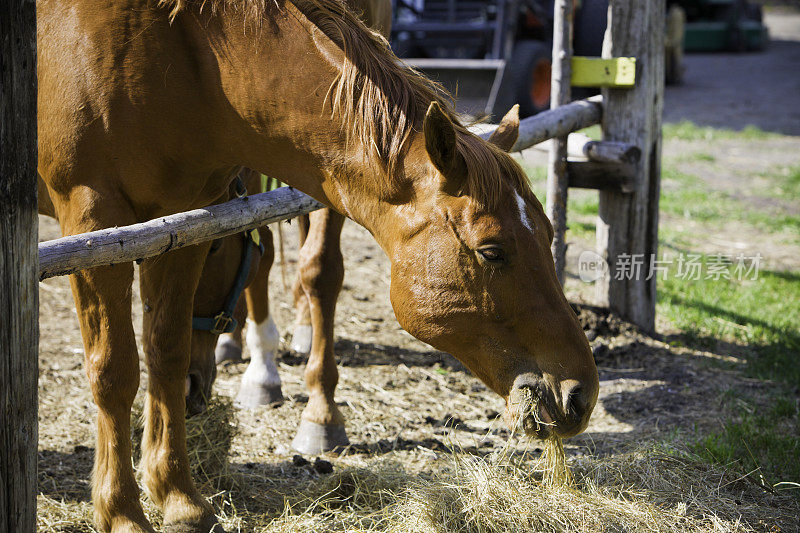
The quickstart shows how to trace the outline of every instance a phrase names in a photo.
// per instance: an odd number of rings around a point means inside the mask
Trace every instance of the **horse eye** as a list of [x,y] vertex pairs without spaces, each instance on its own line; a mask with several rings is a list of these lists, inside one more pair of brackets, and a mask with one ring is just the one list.
[[505,254],[502,248],[495,246],[487,246],[489,247],[484,247],[477,250],[481,257],[487,261],[491,263],[501,263],[505,261]]

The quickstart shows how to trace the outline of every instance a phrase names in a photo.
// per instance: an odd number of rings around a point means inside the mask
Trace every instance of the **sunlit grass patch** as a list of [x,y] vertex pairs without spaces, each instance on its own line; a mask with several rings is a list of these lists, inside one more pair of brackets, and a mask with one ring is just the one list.
[[[796,239],[800,238],[800,217],[797,213],[787,212],[776,205],[755,202],[751,199],[734,197],[729,192],[712,189],[698,177],[678,170],[670,166],[665,166],[662,171],[662,193],[660,199],[660,211],[686,220],[710,224],[715,227],[732,221],[749,224],[756,228],[773,233],[784,233]],[[793,174],[789,174],[787,178],[783,180],[770,176],[771,180],[788,188],[794,187]]]
[[[760,270],[757,279],[706,279],[706,273],[698,279],[685,279],[672,270],[664,280],[658,280],[659,311],[668,317],[675,326],[690,335],[705,342],[727,341],[753,347],[759,355],[748,360],[748,370],[754,377],[778,380],[800,386],[800,316],[800,274]],[[702,260],[706,267],[710,258],[705,256]]]
[[760,412],[744,400],[738,399],[730,414],[731,418],[725,421],[719,431],[702,437],[692,445],[693,451],[703,458],[722,465],[735,464],[754,481],[775,490],[785,490],[800,500],[800,432],[800,400],[787,394],[787,397],[776,397],[771,409],[764,413]]
[[793,166],[784,166],[771,169],[761,175],[773,182],[773,186],[768,192],[772,195],[779,197],[784,197],[789,200],[796,201],[800,198],[800,164]]
[[568,220],[568,225],[567,229],[568,233],[568,241],[571,236],[581,240],[590,241],[594,239],[596,234],[596,224],[592,222],[586,222],[571,220],[573,221]]
[[602,130],[600,125],[595,125],[578,131],[581,133],[589,137],[594,140],[602,140]]
[[662,134],[665,140],[682,140],[691,141],[704,140],[708,141],[726,139],[757,140],[762,140],[777,136],[777,135],[763,130],[755,126],[750,125],[741,130],[735,130],[723,128],[717,128],[706,126],[700,126],[688,120],[685,120],[678,123],[666,123],[663,125]]
[[660,211],[680,217],[684,219],[705,222],[715,222],[731,218],[736,208],[736,202],[725,193],[710,189],[696,177],[669,167],[663,167],[662,172],[662,192],[659,205]]

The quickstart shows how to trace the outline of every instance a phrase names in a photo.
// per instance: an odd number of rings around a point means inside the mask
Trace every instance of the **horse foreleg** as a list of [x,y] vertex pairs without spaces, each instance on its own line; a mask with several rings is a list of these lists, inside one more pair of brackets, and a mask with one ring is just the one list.
[[[312,337],[312,329],[310,312],[308,299],[302,285],[301,278],[298,274],[295,279],[293,290],[296,313],[295,323],[290,348],[297,353],[307,354],[311,351]],[[304,215],[297,218],[299,238],[299,248],[302,249],[308,236],[309,228],[309,215]]]
[[139,384],[138,354],[131,319],[131,286],[133,278],[133,266],[129,263],[110,267],[101,267],[83,271],[69,277],[78,312],[85,352],[85,366],[94,400],[98,406],[97,425],[97,440],[92,488],[95,523],[100,531],[127,532],[149,532],[153,531],[145,517],[139,501],[139,489],[134,477],[131,461],[130,418],[131,407]]
[[250,357],[250,362],[243,376],[237,399],[238,403],[245,407],[253,407],[273,403],[282,399],[281,382],[275,359],[280,341],[280,336],[269,309],[269,275],[274,259],[274,248],[272,232],[266,227],[259,229],[260,237],[264,250],[254,279],[245,290],[245,297],[247,305],[247,314],[245,339]]
[[149,374],[141,464],[144,483],[152,500],[164,510],[164,531],[206,533],[217,523],[211,506],[199,493],[192,481],[186,447],[184,382],[189,366],[193,298],[210,244],[203,244],[174,251],[164,255],[145,260],[140,267],[141,294],[144,308],[143,341]]
[[328,208],[311,214],[311,230],[300,254],[300,278],[303,289],[308,300],[313,332],[312,345],[305,373],[305,378],[310,400],[303,412],[297,435],[292,444],[295,449],[304,453],[315,454],[349,444],[345,431],[343,418],[334,400],[335,389],[338,382],[338,371],[335,360],[333,327],[336,302],[342,286],[344,271],[339,239],[345,218]]

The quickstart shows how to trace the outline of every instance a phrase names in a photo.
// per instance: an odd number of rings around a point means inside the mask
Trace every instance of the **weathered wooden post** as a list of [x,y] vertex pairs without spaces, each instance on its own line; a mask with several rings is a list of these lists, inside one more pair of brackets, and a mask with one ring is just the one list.
[[[546,200],[546,212],[553,226],[554,236],[551,248],[559,281],[563,286],[566,257],[566,211],[569,179],[567,173],[567,136],[552,139],[549,158]],[[554,7],[554,17],[551,92],[551,110],[570,103],[571,102],[571,66],[572,54],[573,0],[556,0]]]
[[38,435],[37,408],[38,346],[37,214],[36,29],[35,0],[3,0],[0,4],[0,533],[24,533],[36,531],[37,449]]
[[629,143],[641,149],[641,158],[636,162],[632,193],[600,190],[597,236],[598,251],[609,264],[609,276],[597,282],[597,296],[601,304],[648,331],[655,330],[656,276],[647,279],[658,249],[658,216],[660,185],[661,145],[661,123],[663,104],[664,70],[665,0],[612,0],[609,7],[608,24],[603,49],[603,58],[636,57],[636,86],[629,89],[604,89],[603,136],[605,140]]

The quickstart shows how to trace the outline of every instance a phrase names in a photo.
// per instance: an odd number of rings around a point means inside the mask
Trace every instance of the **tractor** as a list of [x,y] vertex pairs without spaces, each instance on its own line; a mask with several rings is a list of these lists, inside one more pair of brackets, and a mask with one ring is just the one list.
[[[457,98],[458,111],[475,116],[500,117],[513,103],[519,103],[522,116],[529,116],[549,108],[553,20],[553,0],[394,0],[391,45],[396,54],[408,63],[445,85]],[[759,41],[748,17],[760,15],[760,9],[742,0],[669,0],[666,29],[666,83],[679,83],[683,70],[682,63],[685,26],[687,43],[698,49],[733,46],[737,49],[756,48]],[[600,56],[607,20],[608,0],[575,0],[573,47],[575,56]],[[592,89],[576,88],[572,91],[576,98],[591,96]],[[713,36],[703,39],[704,27],[713,29]],[[716,21],[713,25],[701,17],[712,17]],[[706,48],[699,47],[695,42],[706,43]],[[722,4],[730,4],[728,9],[720,8]],[[765,30],[760,35],[765,40]]]

